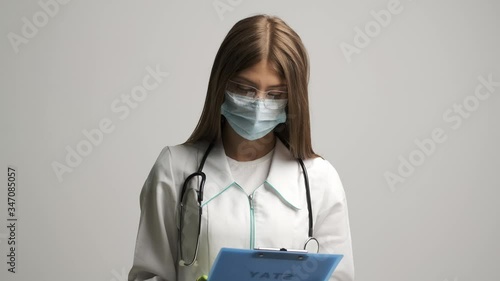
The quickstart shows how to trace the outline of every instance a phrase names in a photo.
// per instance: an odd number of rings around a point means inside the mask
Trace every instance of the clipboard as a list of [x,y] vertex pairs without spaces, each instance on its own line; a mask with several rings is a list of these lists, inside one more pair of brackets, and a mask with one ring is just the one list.
[[231,281],[235,280],[242,281],[270,280],[309,281],[315,281],[328,280],[343,257],[343,254],[329,254],[309,253],[304,250],[293,250],[264,248],[252,250],[248,249],[222,248],[216,258],[208,276],[208,281]]

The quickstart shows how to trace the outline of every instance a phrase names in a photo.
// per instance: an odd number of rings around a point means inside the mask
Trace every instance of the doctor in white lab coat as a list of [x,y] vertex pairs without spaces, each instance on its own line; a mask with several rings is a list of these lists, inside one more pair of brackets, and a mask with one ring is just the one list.
[[[202,116],[194,132],[186,143],[163,147],[145,182],[140,195],[141,213],[132,268],[129,273],[129,280],[144,280],[195,281],[200,275],[207,275],[220,249],[226,247],[250,249],[262,247],[302,249],[309,237],[309,216],[303,170],[296,158],[303,159],[309,180],[313,223],[313,236],[319,241],[319,253],[332,253],[345,255],[329,280],[354,281],[354,265],[346,195],[338,173],[331,163],[315,153],[311,146],[307,85],[309,74],[307,54],[299,36],[280,18],[266,15],[255,15],[242,20],[235,24],[222,43],[213,66]],[[198,220],[181,219],[180,212],[181,191],[187,177],[197,171],[210,143],[213,144],[201,171],[206,175],[202,202],[197,206],[202,210],[196,263],[189,266],[181,263],[179,231],[181,220],[184,227],[183,241],[196,241]],[[187,183],[186,190],[200,190],[201,181],[197,178]],[[294,273],[299,279],[305,279],[313,268],[303,268]],[[182,248],[193,250],[197,243],[190,243]]]

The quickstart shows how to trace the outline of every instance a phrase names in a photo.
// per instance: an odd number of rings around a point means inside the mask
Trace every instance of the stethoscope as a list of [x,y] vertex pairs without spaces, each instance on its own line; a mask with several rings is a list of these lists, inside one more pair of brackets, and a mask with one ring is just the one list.
[[[201,221],[202,207],[201,207],[203,200],[204,184],[206,179],[206,175],[202,170],[209,153],[214,146],[215,140],[213,140],[205,151],[197,171],[188,176],[185,180],[181,192],[180,205],[182,210],[182,205],[184,201],[184,195],[185,195],[189,180],[195,177],[199,177],[201,178],[199,190],[197,192],[197,198],[199,211],[198,212],[198,235],[196,238],[196,243],[193,260],[185,261],[182,249],[182,235],[181,235],[183,226],[182,211],[181,212],[180,226],[179,230],[180,248],[180,264],[184,266],[189,266],[195,263],[198,251],[199,239],[201,227]],[[311,252],[319,252],[319,242],[313,235],[313,222],[311,198],[307,171],[302,159],[296,158],[300,165],[303,171],[308,209],[308,216],[309,220],[308,229],[308,238],[304,245],[304,250]],[[289,150],[289,144],[280,137],[279,135],[275,134]]]

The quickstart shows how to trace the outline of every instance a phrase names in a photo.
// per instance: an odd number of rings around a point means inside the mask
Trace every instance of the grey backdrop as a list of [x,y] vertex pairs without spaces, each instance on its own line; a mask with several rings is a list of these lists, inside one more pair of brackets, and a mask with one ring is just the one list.
[[[184,1],[2,1],[0,5],[1,30],[0,51],[1,60],[0,145],[1,188],[0,193],[0,280],[83,280],[124,281],[131,266],[139,218],[139,192],[161,148],[183,142],[190,135],[200,115],[214,57],[224,36],[239,19],[258,13],[278,15],[297,31],[307,48],[311,61],[310,102],[314,148],[337,168],[346,191],[353,243],[356,280],[421,281],[500,280],[497,264],[500,254],[499,196],[500,120],[500,5],[498,1],[346,1],[254,1],[232,0]],[[9,239],[7,172],[9,166],[16,168],[16,274],[8,272]],[[149,78],[154,87],[143,88],[143,80]]]

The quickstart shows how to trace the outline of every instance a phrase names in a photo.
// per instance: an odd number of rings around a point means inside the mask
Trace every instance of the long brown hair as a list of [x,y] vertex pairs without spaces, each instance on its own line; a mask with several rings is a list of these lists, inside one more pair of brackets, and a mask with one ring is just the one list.
[[259,14],[240,20],[233,26],[224,39],[216,55],[209,81],[207,93],[201,117],[193,133],[185,143],[193,143],[201,140],[210,141],[221,136],[221,126],[225,119],[221,114],[221,106],[224,100],[224,94],[227,81],[243,70],[256,64],[265,59],[281,78],[286,81],[288,91],[287,118],[286,123],[279,124],[274,130],[278,137],[288,143],[290,151],[294,157],[305,159],[319,157],[313,150],[311,142],[308,94],[309,70],[309,59],[305,48],[298,34],[293,30],[282,20],[278,17],[264,14]]

